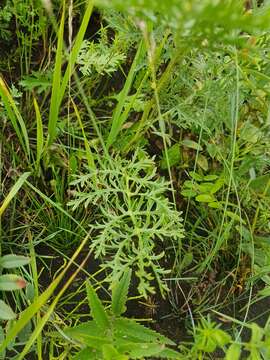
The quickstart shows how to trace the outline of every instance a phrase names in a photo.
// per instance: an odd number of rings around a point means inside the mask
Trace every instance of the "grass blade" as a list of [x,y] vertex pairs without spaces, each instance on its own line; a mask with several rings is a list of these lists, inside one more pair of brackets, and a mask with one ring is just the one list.
[[75,112],[76,115],[82,131],[86,153],[87,161],[88,161],[88,165],[90,169],[94,169],[96,168],[93,155],[86,136],[81,118],[80,114],[76,105],[74,101],[71,99]]
[[[49,319],[50,319],[59,300],[66,290],[71,284],[74,280],[78,273],[80,272],[88,257],[86,257],[83,262],[69,278],[56,297],[44,315],[41,319],[37,324],[37,325],[19,356],[17,360],[23,360],[34,343],[36,339],[40,336],[43,329]],[[82,248],[81,244],[78,249],[77,249],[69,263],[66,268],[66,269],[63,270],[62,277],[69,267],[73,262],[78,255],[80,251]],[[85,244],[88,239],[88,237],[86,237],[83,242]]]
[[[39,281],[37,265],[35,248],[33,242],[32,233],[28,230],[29,247],[31,262],[30,262],[32,273],[34,288],[35,289],[34,296],[34,300],[38,299],[39,293]],[[36,345],[37,350],[36,351],[38,360],[42,360],[43,356],[42,355],[42,338],[40,334],[37,338]],[[40,311],[37,311],[36,315],[35,324],[39,324],[41,317]]]
[[30,173],[31,172],[27,172],[23,174],[22,174],[15,184],[11,189],[9,193],[4,200],[1,206],[0,207],[0,218],[11,201],[16,195],[17,193],[23,185],[27,178],[29,177]]
[[36,139],[37,143],[36,158],[36,169],[38,168],[43,150],[44,144],[44,140],[43,129],[42,120],[39,107],[37,102],[35,98],[34,99],[34,106],[36,114],[37,130]]
[[0,77],[0,94],[9,118],[14,128],[18,138],[28,158],[30,157],[30,151],[29,140],[27,131],[25,123],[19,110],[7,86],[1,76]]
[[10,343],[15,339],[18,334],[32,318],[40,309],[40,308],[46,304],[48,300],[52,295],[54,291],[59,283],[63,275],[63,273],[61,273],[51,284],[25,311],[23,311],[19,319],[14,325],[8,332],[5,339],[4,340],[1,344],[0,347],[0,353],[5,350]]
[[51,199],[48,197],[37,188],[27,181],[26,184],[39,195],[42,199],[50,204],[54,207],[56,208],[63,214],[69,218],[81,229],[82,229],[85,234],[87,234],[87,230],[82,226],[80,222],[79,222],[71,215],[64,209],[62,208],[60,204],[55,202]]
[[60,26],[58,32],[58,37],[56,58],[53,79],[51,102],[49,118],[49,124],[48,128],[49,132],[48,137],[48,145],[51,145],[56,136],[56,132],[58,116],[61,103],[63,99],[65,92],[67,86],[75,66],[76,60],[79,53],[90,18],[92,13],[93,7],[93,0],[88,1],[86,10],[72,50],[70,56],[69,60],[62,82],[61,81],[62,55],[64,44],[63,33],[64,35],[65,9],[65,1],[63,7],[63,11]]
[[126,110],[123,112],[126,99],[131,88],[132,84],[135,74],[138,63],[140,62],[142,57],[145,53],[145,48],[142,40],[138,48],[127,78],[124,87],[121,91],[119,95],[119,101],[116,107],[112,117],[112,123],[109,135],[107,139],[106,147],[108,148],[113,144],[123,125],[127,118],[129,111]]
[[86,9],[84,16],[75,41],[74,45],[71,52],[70,57],[67,68],[64,75],[60,90],[59,100],[60,104],[64,96],[65,90],[68,84],[71,75],[74,69],[75,63],[80,50],[89,21],[92,13],[94,2],[93,0],[89,0]]
[[[27,309],[22,312],[18,321],[14,323],[13,327],[8,331],[5,339],[0,345],[0,353],[6,349],[11,342],[15,339],[18,334],[33,317],[48,301],[53,294],[56,288],[67,271],[79,254],[89,239],[89,235],[87,235],[77,249],[70,260],[67,265],[57,277],[51,284]],[[40,333],[40,332],[46,323],[49,317],[45,314],[43,319],[41,321],[37,326],[37,330],[33,332],[29,340],[25,346],[25,349],[28,349],[30,345],[34,342]],[[81,268],[77,269],[63,288],[59,293],[50,307],[50,311],[47,311],[47,314],[51,314],[63,292],[70,283],[74,278],[77,273]]]
[[51,145],[56,135],[56,130],[59,111],[60,104],[59,99],[59,95],[61,83],[62,56],[64,40],[63,37],[64,32],[65,12],[65,0],[63,6],[63,10],[59,29],[57,39],[58,37],[56,55],[54,72],[53,75],[53,79],[51,99],[49,116],[48,131],[48,140],[47,138],[48,145]]

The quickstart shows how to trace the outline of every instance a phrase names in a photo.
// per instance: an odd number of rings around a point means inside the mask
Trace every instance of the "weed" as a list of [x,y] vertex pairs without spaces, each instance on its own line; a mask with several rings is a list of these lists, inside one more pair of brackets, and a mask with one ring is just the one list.
[[152,279],[156,280],[161,291],[168,290],[161,278],[170,271],[162,268],[160,261],[166,253],[161,249],[167,247],[166,243],[171,242],[175,248],[180,249],[183,236],[183,228],[181,222],[181,214],[175,210],[164,194],[169,190],[169,185],[163,179],[157,179],[156,169],[153,159],[148,158],[144,152],[135,152],[131,160],[122,159],[118,154],[110,162],[100,158],[96,166],[96,170],[81,176],[70,184],[76,186],[75,199],[68,203],[75,209],[82,205],[87,209],[94,205],[92,211],[96,214],[97,223],[91,225],[91,233],[95,235],[90,246],[96,257],[105,256],[103,266],[109,268],[112,273],[107,280],[114,283],[128,266],[133,268],[139,280],[138,291],[146,297],[148,292],[153,293],[155,288],[151,285]]

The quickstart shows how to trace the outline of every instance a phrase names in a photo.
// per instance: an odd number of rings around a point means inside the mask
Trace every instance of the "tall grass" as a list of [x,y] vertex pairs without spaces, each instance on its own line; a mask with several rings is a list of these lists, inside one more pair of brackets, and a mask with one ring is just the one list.
[[30,160],[30,150],[29,139],[25,122],[12,96],[8,87],[2,77],[0,75],[0,94],[9,118],[15,131],[18,138],[27,158]]

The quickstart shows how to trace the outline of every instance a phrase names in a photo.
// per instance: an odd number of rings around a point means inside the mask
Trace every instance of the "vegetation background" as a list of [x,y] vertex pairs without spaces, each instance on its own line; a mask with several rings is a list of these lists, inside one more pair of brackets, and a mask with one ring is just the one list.
[[0,5],[0,192],[1,196],[0,211],[0,357],[4,359],[101,359],[110,360],[141,359],[270,359],[270,208],[270,149],[269,145],[270,123],[270,68],[269,1],[217,0],[102,0],[3,0]]

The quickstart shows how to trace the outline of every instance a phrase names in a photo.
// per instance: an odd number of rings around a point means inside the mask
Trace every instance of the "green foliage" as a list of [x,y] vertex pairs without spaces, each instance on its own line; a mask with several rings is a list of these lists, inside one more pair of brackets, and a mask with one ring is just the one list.
[[[0,75],[0,96],[3,102],[4,107],[6,111],[7,115],[11,122],[25,152],[28,157],[30,156],[30,152],[29,139],[25,122],[17,106],[16,101],[12,95],[12,91],[8,87]],[[15,90],[15,96],[19,95]],[[14,87],[13,90],[14,93]]]
[[7,2],[4,6],[0,8],[0,38],[6,40],[10,38],[11,33],[9,29],[9,24],[12,17],[11,3],[9,2]]
[[195,342],[194,346],[198,348],[199,351],[211,352],[215,351],[217,347],[222,347],[227,344],[231,341],[231,338],[227,333],[220,329],[218,327],[215,323],[211,322],[210,319],[202,319],[201,324],[197,327],[195,335]]
[[17,181],[10,190],[8,194],[3,201],[0,207],[0,219],[1,217],[8,206],[9,204],[16,195],[21,188],[24,184],[27,178],[28,178],[30,174],[31,173],[27,172],[23,174],[22,174]]
[[165,196],[165,192],[169,190],[169,184],[161,178],[157,178],[157,171],[154,161],[141,152],[137,151],[130,160],[124,159],[119,155],[115,155],[113,159],[98,158],[95,171],[89,169],[85,175],[80,175],[71,184],[76,189],[74,194],[75,199],[70,201],[68,205],[75,209],[82,206],[95,212],[96,223],[89,224],[93,238],[90,245],[94,252],[96,257],[105,256],[102,266],[110,269],[111,273],[106,280],[114,283],[127,267],[131,267],[134,271],[139,280],[138,291],[145,296],[155,291],[152,283],[153,279],[157,280],[160,289],[163,294],[167,287],[161,278],[170,271],[162,267],[160,261],[166,254],[162,250],[162,244],[167,245],[181,246],[181,241],[183,237],[183,227],[181,221],[181,214],[173,208],[173,206]]
[[194,334],[194,342],[188,350],[185,346],[180,346],[183,356],[186,356],[186,359],[210,359],[217,354],[217,350],[222,351],[226,360],[237,360],[242,359],[245,353],[245,358],[250,360],[263,359],[267,359],[269,356],[270,347],[269,346],[269,329],[267,325],[265,328],[259,327],[256,323],[246,324],[243,325],[250,331],[250,338],[245,341],[241,341],[241,338],[237,337],[239,339],[234,341],[231,336],[225,331],[220,329],[220,327],[208,317],[209,318],[202,318],[200,323],[196,326]]
[[191,198],[195,197],[195,201],[202,203],[207,203],[210,207],[215,208],[221,208],[222,203],[217,200],[215,196],[221,190],[224,185],[225,179],[224,181],[224,176],[220,175],[221,176],[215,175],[210,175],[202,176],[194,172],[190,172],[191,180],[186,180],[183,185],[183,189],[181,194],[186,197]]
[[158,23],[162,22],[180,32],[182,38],[191,39],[201,45],[201,41],[206,38],[210,40],[219,41],[220,37],[224,42],[236,41],[240,31],[248,31],[251,29],[268,27],[267,20],[269,12],[269,7],[265,7],[263,11],[254,11],[254,13],[248,15],[243,11],[244,7],[244,0],[239,0],[235,1],[229,0],[225,2],[221,0],[213,1],[209,0],[202,2],[199,0],[190,0],[183,2],[167,0],[160,2],[157,0],[131,0],[123,2],[122,0],[115,0],[111,1],[97,1],[98,5],[116,8],[152,22]]
[[42,72],[33,71],[31,75],[27,75],[23,77],[19,84],[26,90],[31,91],[35,89],[36,89],[38,94],[39,94],[47,90],[51,87],[51,83],[52,79],[51,80],[52,75],[50,71],[44,74],[44,72],[40,73]]
[[96,294],[94,290],[88,282],[86,286],[88,300],[91,311],[91,315],[95,321],[96,325],[104,332],[108,329],[109,325],[109,320],[101,302]]
[[[87,291],[90,309],[93,320],[74,327],[67,328],[63,331],[66,336],[79,344],[82,350],[72,357],[72,359],[83,359],[91,356],[91,359],[102,359],[107,360],[112,359],[125,360],[151,357],[155,356],[159,358],[174,359],[180,358],[180,354],[168,347],[175,346],[173,342],[164,336],[139,324],[136,320],[132,320],[121,316],[125,309],[125,303],[127,299],[127,294],[130,283],[130,278],[131,272],[127,269],[118,283],[113,283],[112,307],[111,311],[104,308],[95,291],[89,283],[87,283]],[[120,309],[116,303],[120,298],[122,304]]]
[[145,51],[142,41],[138,47],[136,54],[128,74],[125,84],[123,88],[117,97],[118,102],[112,116],[112,123],[109,135],[108,136],[106,144],[107,148],[108,148],[115,142],[116,138],[120,131],[122,126],[127,120],[129,113],[132,108],[138,94],[138,90],[131,101],[127,103],[127,97],[132,87],[132,83],[133,83],[137,68],[143,57],[145,53]]
[[[11,39],[14,33],[12,27],[12,22],[16,20],[17,24],[17,38],[21,41],[23,46],[28,45],[26,46],[32,45],[32,42],[37,40],[43,35],[46,24],[46,17],[41,12],[39,7],[37,3],[30,0],[5,0],[1,3],[0,12],[0,38],[6,41]],[[33,21],[36,17],[37,21]]]
[[115,72],[126,59],[126,55],[121,52],[121,45],[119,44],[117,39],[114,39],[113,44],[109,46],[105,40],[101,41],[98,43],[90,42],[85,40],[81,46],[80,52],[77,59],[77,63],[81,72],[85,76],[93,75],[92,74],[94,71],[102,75],[106,74],[110,75]]
[[[0,256],[0,273],[1,271],[0,280],[0,292],[7,291],[11,291],[23,289],[27,284],[25,280],[20,276],[13,274],[2,274],[3,269],[13,269],[21,267],[29,263],[30,260],[26,257],[11,254],[11,255]],[[0,300],[0,320],[11,320],[16,318],[16,314],[13,311],[10,306],[6,304],[3,300]]]
[[[226,359],[241,359],[245,350],[249,359],[269,358],[269,330],[255,324],[229,319],[242,327],[235,337],[206,317],[196,326],[197,315],[232,302],[238,303],[237,293],[241,293],[246,320],[253,314],[251,307],[259,299],[270,296],[270,240],[270,188],[269,173],[270,157],[269,134],[270,68],[269,1],[248,2],[243,0],[171,0],[51,1],[21,0],[4,0],[0,6],[0,40],[3,51],[0,61],[0,112],[2,129],[0,133],[0,191],[9,195],[1,202],[0,251],[17,253],[17,246],[31,249],[31,272],[22,269],[27,280],[34,278],[30,296],[16,290],[11,294],[15,312],[25,309],[16,322],[13,310],[0,299],[0,317],[9,321],[0,334],[0,351],[10,348],[19,360],[32,351],[37,358],[114,359],[145,358],[214,359],[220,351]],[[194,340],[188,343],[181,342],[181,354],[174,352],[170,340],[124,316],[130,282],[146,303],[139,303],[144,317],[151,308],[159,325],[174,318],[192,321]],[[90,249],[102,267],[98,274],[101,287],[105,279],[112,293],[112,300],[104,305],[91,285],[87,282],[87,297],[93,321],[83,323],[85,299],[81,281],[89,269],[85,261],[58,287],[66,268],[55,254],[67,258],[86,233],[90,234],[83,244],[90,243]],[[27,281],[15,274],[3,273],[0,277],[0,290],[20,289]],[[0,258],[0,267],[6,269],[25,264],[26,258],[9,255]],[[51,283],[46,291],[39,296],[39,289],[44,287],[43,265],[47,268]],[[166,302],[166,315],[159,307],[158,289]],[[19,190],[29,176],[28,169],[33,169],[28,187],[21,194]],[[241,340],[243,327],[252,333],[250,339]],[[10,186],[13,175],[22,174],[15,186]],[[49,269],[51,256],[57,262],[56,269]],[[258,282],[264,286],[257,292],[253,285]],[[80,269],[80,277],[67,288]],[[135,296],[132,301],[138,306],[139,299]],[[54,273],[59,271],[61,276],[54,279]],[[41,3],[50,11],[46,15]],[[63,333],[63,323],[69,326]],[[71,206],[76,212],[70,215]]]
[[129,269],[125,271],[118,284],[112,284],[112,303],[111,305],[113,314],[116,316],[119,316],[125,312],[126,310],[125,303],[126,305],[127,299],[129,286],[131,279],[131,270]]

